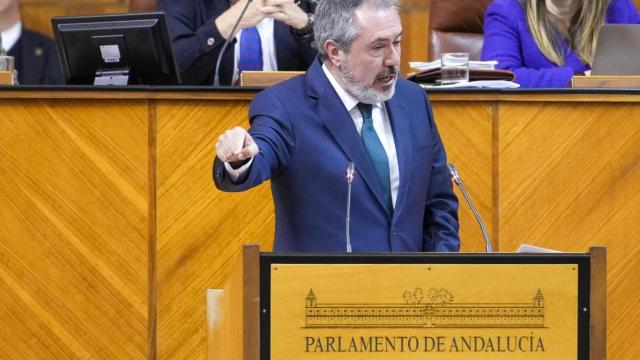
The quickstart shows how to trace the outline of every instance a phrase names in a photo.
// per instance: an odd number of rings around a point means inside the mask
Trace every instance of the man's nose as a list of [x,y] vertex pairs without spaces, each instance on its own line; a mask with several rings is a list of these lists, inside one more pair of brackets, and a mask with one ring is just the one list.
[[389,47],[388,51],[385,52],[384,65],[385,67],[398,66],[400,65],[400,48],[393,45]]

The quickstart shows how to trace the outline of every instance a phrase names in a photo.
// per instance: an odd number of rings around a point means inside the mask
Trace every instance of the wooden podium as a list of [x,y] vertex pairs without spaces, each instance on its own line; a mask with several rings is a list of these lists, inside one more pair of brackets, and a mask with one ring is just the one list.
[[518,253],[484,253],[342,254],[282,254],[260,253],[257,245],[244,246],[241,259],[223,290],[210,290],[207,296],[208,359],[420,359],[427,356],[431,359],[606,359],[606,248],[593,246],[588,253],[526,254]]

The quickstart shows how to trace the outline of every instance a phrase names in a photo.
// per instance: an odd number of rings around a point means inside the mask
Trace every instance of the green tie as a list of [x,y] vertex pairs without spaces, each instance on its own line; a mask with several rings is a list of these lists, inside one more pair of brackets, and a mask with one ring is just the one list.
[[357,105],[363,117],[363,124],[361,130],[361,135],[364,146],[372,163],[375,172],[383,191],[387,206],[392,214],[393,210],[390,182],[390,174],[388,157],[384,148],[378,136],[373,125],[372,112],[372,105],[360,103]]

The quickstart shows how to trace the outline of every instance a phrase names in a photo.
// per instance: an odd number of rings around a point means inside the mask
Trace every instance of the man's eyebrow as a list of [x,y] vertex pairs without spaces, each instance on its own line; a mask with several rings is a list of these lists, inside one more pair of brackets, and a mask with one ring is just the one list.
[[[373,40],[369,43],[372,44],[378,42],[383,42],[387,41],[387,38],[377,38]],[[394,36],[394,39],[396,39],[402,36],[404,31],[401,31],[400,33]]]

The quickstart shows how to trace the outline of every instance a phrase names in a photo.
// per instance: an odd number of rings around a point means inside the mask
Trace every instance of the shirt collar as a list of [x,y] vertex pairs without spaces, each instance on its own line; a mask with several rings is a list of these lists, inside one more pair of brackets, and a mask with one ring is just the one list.
[[[347,110],[349,112],[355,108],[359,103],[359,101],[346,91],[338,82],[333,75],[328,69],[323,62],[322,69],[325,75],[328,79],[334,89]],[[381,102],[372,105],[375,107],[383,108],[383,104]]]
[[22,32],[22,23],[19,21],[14,25],[10,28],[6,30],[1,32],[0,35],[2,38],[2,46],[7,53],[16,44],[20,37]]

